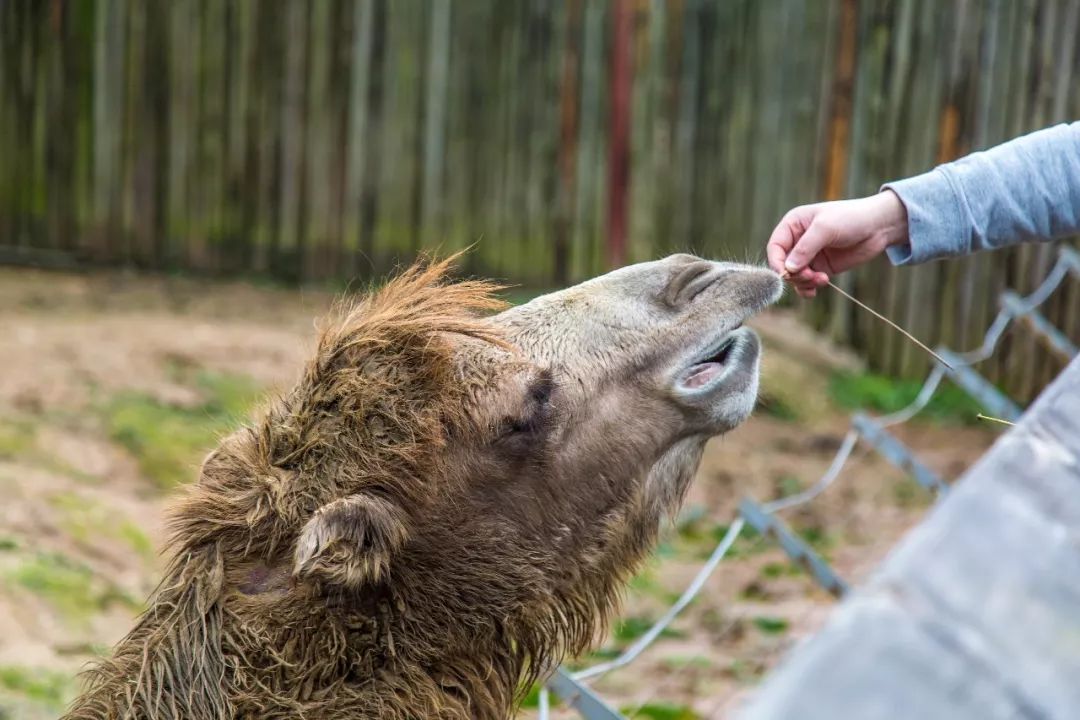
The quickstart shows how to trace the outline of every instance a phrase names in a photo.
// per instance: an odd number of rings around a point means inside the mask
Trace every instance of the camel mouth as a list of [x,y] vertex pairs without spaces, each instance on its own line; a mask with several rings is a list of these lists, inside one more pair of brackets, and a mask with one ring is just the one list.
[[676,388],[679,393],[692,396],[698,396],[710,394],[735,374],[753,364],[757,359],[759,351],[759,343],[755,332],[741,325],[724,335],[677,377]]

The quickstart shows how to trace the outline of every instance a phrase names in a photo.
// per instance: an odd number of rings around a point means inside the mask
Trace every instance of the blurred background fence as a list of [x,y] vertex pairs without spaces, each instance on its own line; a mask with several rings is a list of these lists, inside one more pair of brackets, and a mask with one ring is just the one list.
[[[774,222],[793,204],[871,193],[883,182],[1042,126],[1080,116],[1080,0],[24,0],[0,0],[0,261],[68,266],[111,265],[311,282],[380,274],[425,248],[452,250],[475,244],[467,269],[535,287],[552,287],[675,249],[757,261]],[[969,347],[996,311],[994,300],[1005,285],[1027,292],[1049,270],[1053,248],[1034,246],[899,272],[880,264],[843,279],[848,289],[931,343]],[[828,292],[805,311],[814,323],[861,350],[879,370],[909,375],[925,370],[925,357],[886,329]],[[984,373],[1023,400],[1057,371],[1058,361],[1025,336],[1016,336]],[[1051,301],[1046,314],[1075,339],[1080,339],[1080,298],[1074,288]]]

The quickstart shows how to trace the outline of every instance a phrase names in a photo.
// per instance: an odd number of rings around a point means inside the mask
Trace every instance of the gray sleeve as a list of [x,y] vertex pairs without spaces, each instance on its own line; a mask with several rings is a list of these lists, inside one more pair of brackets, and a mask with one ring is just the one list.
[[1080,232],[1080,121],[1034,132],[985,151],[975,153],[921,175],[881,186],[896,193],[907,209],[909,224],[909,244],[888,248],[889,259],[896,265],[914,264],[945,256],[952,256],[1001,247],[1027,240],[1048,240]]

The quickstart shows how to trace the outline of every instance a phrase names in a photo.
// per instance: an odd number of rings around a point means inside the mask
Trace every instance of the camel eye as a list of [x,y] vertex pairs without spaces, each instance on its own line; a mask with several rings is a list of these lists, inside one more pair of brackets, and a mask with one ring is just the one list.
[[497,441],[528,442],[534,438],[542,436],[552,423],[553,419],[551,400],[555,385],[550,373],[544,371],[527,388],[521,415],[505,417],[500,425]]
[[544,371],[530,384],[528,392],[531,400],[539,405],[546,405],[550,400],[555,388],[555,383],[550,371]]

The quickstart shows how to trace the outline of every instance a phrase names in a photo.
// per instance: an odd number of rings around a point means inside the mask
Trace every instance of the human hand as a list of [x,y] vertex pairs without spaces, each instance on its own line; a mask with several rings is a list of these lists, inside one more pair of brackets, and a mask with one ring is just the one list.
[[889,190],[874,195],[858,199],[819,203],[797,207],[787,213],[771,234],[767,246],[768,263],[776,272],[787,275],[799,294],[806,298],[814,297],[818,289],[828,284],[831,276],[862,264],[881,254],[887,247],[908,241],[908,222],[906,209],[897,195]]

